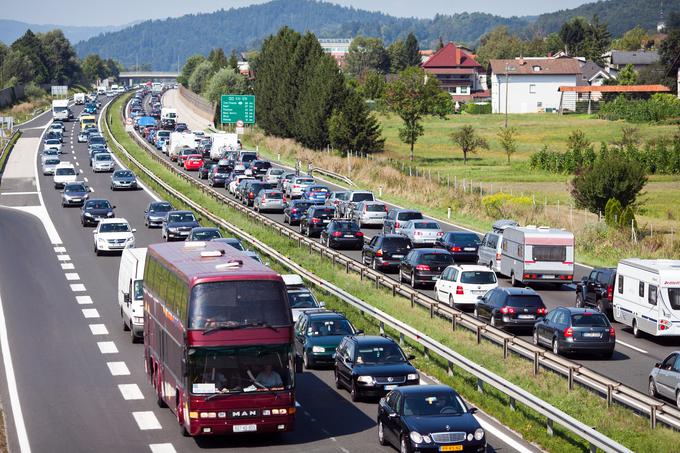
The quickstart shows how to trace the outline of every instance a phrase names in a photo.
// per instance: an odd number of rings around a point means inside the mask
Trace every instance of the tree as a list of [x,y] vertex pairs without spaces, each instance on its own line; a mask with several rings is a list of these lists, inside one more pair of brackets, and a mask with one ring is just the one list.
[[435,51],[437,51],[441,50],[444,46],[444,44],[442,36],[439,36],[437,45]]
[[604,212],[606,225],[612,227],[616,227],[621,219],[622,207],[620,202],[617,199],[611,198],[606,203]]
[[61,84],[65,84],[74,83],[81,78],[81,67],[76,53],[70,42],[66,38],[61,30],[56,29],[46,33],[42,33],[37,35],[45,52],[46,58],[48,63],[47,67],[49,71],[49,79],[54,82]]
[[19,52],[30,60],[32,67],[32,75],[31,80],[37,84],[46,83],[51,81],[50,73],[48,68],[49,62],[44,48],[39,38],[29,29],[9,47],[18,52]]
[[87,81],[91,83],[95,83],[98,81],[108,77],[108,69],[104,61],[98,55],[94,54],[89,54],[82,62],[82,70],[83,74]]
[[389,71],[391,73],[398,73],[409,67],[405,59],[405,44],[403,40],[396,40],[387,48],[387,52],[389,59],[390,64]]
[[403,59],[406,66],[419,66],[421,62],[420,51],[418,41],[413,33],[409,33],[404,43],[404,48],[403,50],[404,54]]
[[559,32],[559,36],[565,47],[564,48],[567,54],[572,55],[577,55],[581,52],[583,43],[585,40],[589,26],[586,20],[582,17],[574,17],[564,23]]
[[230,67],[236,71],[240,70],[239,69],[238,64],[238,59],[236,50],[232,50],[229,60],[229,67]]
[[462,150],[464,157],[464,165],[468,164],[467,163],[468,154],[475,154],[479,148],[485,149],[489,149],[489,145],[486,139],[478,135],[472,125],[466,125],[451,132],[451,138],[454,144],[458,145]]
[[197,54],[188,58],[181,71],[177,79],[179,83],[183,85],[188,87],[189,83],[189,79],[195,68],[200,64],[206,60],[205,56]]
[[205,61],[196,66],[196,67],[189,78],[189,89],[195,93],[199,94],[203,93],[208,81],[213,74],[212,63],[209,61]]
[[363,83],[359,87],[359,93],[366,99],[375,100],[380,99],[383,97],[385,89],[385,76],[377,71],[369,71],[367,74]]
[[620,71],[617,80],[616,78],[616,83],[620,85],[635,85],[638,77],[637,73],[632,65],[628,64]]
[[2,74],[2,88],[12,86],[21,83],[26,83],[32,80],[34,75],[32,62],[28,56],[23,54],[19,51],[10,49],[3,60],[2,68],[0,70]]
[[598,213],[604,210],[609,199],[616,199],[623,206],[628,206],[634,203],[647,182],[647,178],[643,166],[637,162],[621,158],[607,160],[597,159],[591,167],[583,168],[571,181],[571,192],[578,207],[583,207],[594,213]]
[[620,39],[617,39],[612,42],[612,49],[626,51],[633,51],[642,49],[647,41],[649,41],[649,35],[645,29],[638,25],[632,29],[628,30]]
[[362,79],[369,70],[385,73],[389,71],[389,58],[381,39],[377,38],[358,36],[351,42],[345,61],[346,65],[346,69],[348,73]]
[[350,90],[341,105],[335,108],[328,122],[328,128],[329,140],[332,147],[341,151],[345,155],[349,150],[361,153],[370,153],[383,151],[385,139],[381,137],[381,129],[379,121],[371,114],[360,94]]
[[404,124],[399,133],[400,140],[410,146],[410,160],[414,161],[414,146],[420,136],[425,132],[421,123],[424,116],[431,115],[443,118],[454,110],[450,96],[440,89],[438,80],[433,77],[428,77],[422,69],[417,67],[411,67],[400,72],[397,78],[386,86],[385,99],[389,108],[401,118]]
[[500,128],[497,134],[500,144],[507,156],[508,162],[509,164],[511,155],[517,151],[517,144],[516,137],[518,130],[514,127],[510,127],[508,128]]
[[518,36],[510,34],[507,26],[498,26],[480,38],[480,44],[477,50],[477,61],[485,67],[491,59],[512,59],[520,55],[529,56],[524,54],[524,43]]
[[599,65],[604,66],[605,62],[603,55],[610,49],[611,41],[611,35],[607,28],[607,24],[600,21],[599,16],[594,15],[587,29],[586,38],[583,48],[583,56],[587,59],[593,61]]
[[123,68],[122,64],[117,61],[113,59],[109,58],[104,63],[107,69],[108,75],[110,77],[118,78],[120,73],[123,69]]
[[205,87],[205,98],[209,100],[212,103],[219,103],[222,94],[245,94],[248,90],[247,81],[245,77],[231,68],[227,67],[221,69],[210,78]]
[[671,13],[667,26],[667,37],[662,42],[659,48],[660,61],[664,68],[666,84],[676,90],[677,88],[674,81],[680,66],[680,13]]
[[230,64],[222,48],[214,48],[210,53],[208,57],[208,61],[210,61],[212,65],[212,70],[214,74],[221,69],[226,67]]

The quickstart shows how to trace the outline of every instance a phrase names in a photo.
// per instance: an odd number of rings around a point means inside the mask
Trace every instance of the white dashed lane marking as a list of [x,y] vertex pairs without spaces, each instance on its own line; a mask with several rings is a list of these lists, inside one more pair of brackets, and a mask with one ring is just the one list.
[[114,342],[110,341],[107,341],[103,342],[98,342],[97,345],[100,350],[101,354],[113,354],[118,353],[118,350]]
[[89,327],[93,335],[106,335],[109,333],[108,330],[104,324],[90,324]]
[[70,287],[73,292],[82,292],[86,291],[85,286],[82,284],[71,284]]
[[54,251],[59,254],[65,253],[66,252],[66,248],[62,246],[57,246],[59,247],[54,247]]
[[62,270],[73,270],[74,268],[74,264],[72,263],[61,263],[61,266]]
[[90,296],[76,296],[76,300],[78,304],[83,305],[92,304],[93,302]]
[[130,375],[130,372],[125,362],[107,362],[107,365],[110,371],[113,376],[119,376]]
[[71,281],[80,280],[79,274],[77,273],[66,273],[65,276],[67,280]]
[[87,177],[85,177],[84,180],[87,184],[89,181]]
[[97,310],[97,309],[92,308],[94,309],[82,309],[83,316],[88,319],[93,318],[99,318],[100,316]]
[[155,415],[152,411],[140,411],[136,412],[131,412],[140,430],[146,430],[163,429],[158,420]]
[[150,444],[149,446],[152,453],[176,453],[176,451],[174,447],[171,443],[165,443],[161,444]]
[[71,261],[71,259],[69,255],[67,254],[61,254],[56,256],[59,261]]
[[143,395],[137,384],[119,384],[118,387],[122,395],[125,400],[138,400],[145,399]]

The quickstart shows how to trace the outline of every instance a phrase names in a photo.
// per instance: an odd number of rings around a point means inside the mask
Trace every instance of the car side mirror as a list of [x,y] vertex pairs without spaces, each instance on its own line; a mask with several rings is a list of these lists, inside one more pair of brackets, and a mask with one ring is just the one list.
[[416,358],[415,355],[412,354],[407,356],[408,360],[414,360]]
[[661,364],[658,362],[657,361],[654,365],[655,368],[660,368]]
[[146,215],[148,212],[148,211],[146,208],[144,212]]
[[356,330],[355,335],[359,335],[364,334],[364,330],[360,329],[358,330]]
[[116,207],[116,205],[114,205],[113,204],[112,209],[115,209]]
[[130,297],[129,293],[123,293],[123,299],[126,304],[129,304],[130,302]]
[[320,301],[319,304],[319,306],[323,308],[324,306],[325,308],[326,304],[324,301]]
[[132,232],[135,233],[137,231],[136,228],[132,228]]
[[474,407],[470,407],[468,410],[469,415],[470,414],[474,414],[478,412],[478,408]]
[[388,415],[389,418],[397,418],[398,416],[399,415],[395,412],[390,412]]
[[91,187],[90,188],[89,186],[88,191],[92,193],[94,192],[94,189]]
[[97,232],[96,228],[95,230],[92,230],[93,235],[94,234],[98,233]]

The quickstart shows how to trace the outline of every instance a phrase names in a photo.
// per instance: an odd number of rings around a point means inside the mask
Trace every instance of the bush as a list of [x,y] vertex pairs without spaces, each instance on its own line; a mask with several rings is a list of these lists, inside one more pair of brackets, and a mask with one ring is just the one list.
[[30,82],[24,86],[24,94],[26,98],[33,99],[40,98],[46,96],[47,92],[34,83]]
[[673,95],[664,93],[658,93],[653,95],[647,100],[631,100],[622,95],[618,95],[613,101],[603,102],[598,115],[601,118],[611,120],[624,120],[641,123],[646,122],[657,122],[680,117],[680,100]]
[[618,200],[621,206],[629,206],[636,202],[637,197],[647,182],[647,178],[644,168],[634,161],[622,158],[609,160],[597,159],[593,166],[583,170],[572,179],[571,186],[571,192],[576,202],[578,207],[586,208],[594,213],[602,212],[606,207],[607,202],[612,198]]
[[481,104],[467,103],[464,107],[464,111],[469,114],[492,114],[492,108],[490,103]]
[[622,208],[621,203],[617,200],[611,197],[607,202],[605,208],[605,222],[608,226],[613,227],[618,226],[618,222],[621,220]]
[[506,193],[500,192],[495,194],[484,196],[482,199],[482,203],[488,216],[495,219],[510,217],[514,212],[514,208],[523,207],[525,208],[533,205],[533,200],[528,197],[515,197]]
[[631,206],[627,206],[621,214],[619,221],[619,227],[623,229],[630,228],[632,224],[633,229],[637,231],[638,227],[633,210]]

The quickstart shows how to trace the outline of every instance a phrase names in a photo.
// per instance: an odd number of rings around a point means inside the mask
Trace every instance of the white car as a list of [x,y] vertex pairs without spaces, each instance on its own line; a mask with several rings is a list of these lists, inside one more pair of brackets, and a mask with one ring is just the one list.
[[54,172],[53,180],[55,188],[62,188],[65,183],[75,182],[77,178],[77,171],[71,163],[66,162],[62,162],[55,167]]
[[94,237],[94,253],[99,256],[102,252],[115,251],[121,251],[126,248],[133,248],[135,245],[135,240],[134,233],[137,229],[131,228],[127,220],[123,218],[112,218],[108,219],[101,219],[93,233]]
[[228,186],[228,190],[232,195],[235,194],[236,188],[242,180],[252,179],[256,179],[251,176],[249,176],[244,174],[242,175],[237,175],[235,179],[230,182]]
[[49,140],[45,140],[43,150],[53,149],[59,151],[57,152],[61,152],[62,147],[62,143],[57,139],[47,139]]
[[457,308],[468,307],[474,307],[478,299],[489,291],[497,287],[498,283],[496,275],[494,271],[485,266],[473,265],[451,265],[444,270],[435,285],[435,293],[438,301]]
[[94,156],[92,164],[93,172],[110,172],[114,171],[115,163],[110,153],[99,153]]

